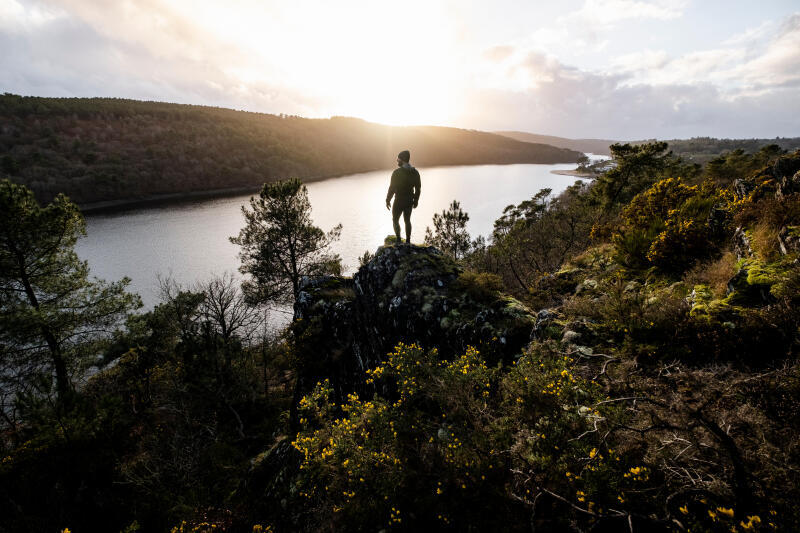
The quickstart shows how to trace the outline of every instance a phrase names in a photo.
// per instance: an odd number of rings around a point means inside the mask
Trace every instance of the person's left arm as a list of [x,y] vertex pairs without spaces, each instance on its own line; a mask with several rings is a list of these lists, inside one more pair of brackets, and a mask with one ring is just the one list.
[[414,194],[413,207],[416,208],[421,194],[421,181],[419,172],[414,168]]
[[397,183],[396,185],[396,170],[391,176],[389,188],[387,192],[386,201],[386,208],[390,210],[392,197],[395,195]]

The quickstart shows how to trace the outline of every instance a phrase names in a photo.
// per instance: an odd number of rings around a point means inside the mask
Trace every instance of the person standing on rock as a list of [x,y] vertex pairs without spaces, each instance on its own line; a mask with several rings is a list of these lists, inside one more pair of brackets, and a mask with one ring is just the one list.
[[[399,219],[402,213],[405,226],[406,244],[410,244],[411,229],[412,229],[410,218],[412,209],[417,207],[421,191],[420,173],[410,164],[410,153],[407,149],[398,154],[397,159],[398,168],[393,171],[386,199],[386,207],[392,210],[394,232],[398,241],[401,243]],[[394,204],[391,206],[391,200],[394,195]]]

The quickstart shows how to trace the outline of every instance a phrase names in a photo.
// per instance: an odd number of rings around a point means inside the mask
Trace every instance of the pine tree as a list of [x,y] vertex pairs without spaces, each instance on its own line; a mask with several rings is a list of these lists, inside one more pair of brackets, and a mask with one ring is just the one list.
[[436,247],[449,256],[456,260],[462,259],[468,255],[472,249],[472,245],[469,234],[465,228],[470,216],[462,210],[458,201],[453,200],[448,210],[444,211],[440,214],[434,214],[433,220],[434,230],[426,226],[425,243]]
[[73,381],[100,351],[102,344],[130,311],[141,306],[139,297],[124,291],[130,280],[126,278],[112,284],[89,278],[88,264],[77,257],[74,246],[79,236],[85,234],[85,222],[78,208],[65,195],[58,195],[46,208],[39,205],[30,189],[3,178],[0,182],[0,326],[0,378],[4,383],[0,384],[17,392],[50,393],[54,382],[59,402],[64,402],[73,392]]
[[339,255],[329,253],[329,245],[340,237],[341,225],[335,227],[327,233],[312,224],[311,208],[306,187],[297,179],[264,184],[259,196],[250,198],[250,208],[241,207],[247,224],[236,237],[231,237],[231,242],[240,246],[241,272],[250,275],[251,279],[244,282],[243,289],[251,302],[291,303],[298,297],[301,277],[328,274],[340,274],[341,262]]

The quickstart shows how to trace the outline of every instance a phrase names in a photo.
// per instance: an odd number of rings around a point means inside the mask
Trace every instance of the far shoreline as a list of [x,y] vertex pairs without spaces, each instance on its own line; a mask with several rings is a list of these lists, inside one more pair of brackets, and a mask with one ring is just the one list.
[[[257,194],[264,184],[257,186],[247,186],[158,194],[139,198],[112,200],[77,204],[83,215],[101,215],[114,212],[189,202],[196,200],[207,200],[237,196],[245,194]],[[376,168],[355,172],[300,178],[303,183],[308,183],[384,170],[388,172],[394,169],[387,167],[385,168]],[[433,165],[424,168],[494,165],[540,165],[552,165],[565,163],[482,163],[478,165]],[[550,170],[555,174],[591,177],[587,175],[574,174],[574,170]]]
[[[257,186],[247,186],[168,193],[146,196],[141,198],[113,200],[78,204],[79,208],[84,215],[102,214],[118,210],[127,210],[155,206],[163,204],[177,204],[194,200],[222,198],[236,196],[244,194],[257,194],[262,188],[264,184]],[[307,183],[357,174],[377,171],[383,169],[371,169],[360,172],[301,178],[302,183]]]

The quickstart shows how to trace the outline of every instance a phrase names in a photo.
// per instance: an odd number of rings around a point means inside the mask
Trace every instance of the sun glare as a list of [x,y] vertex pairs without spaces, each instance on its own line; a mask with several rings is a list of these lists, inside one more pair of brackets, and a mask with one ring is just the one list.
[[244,86],[257,86],[259,82],[285,88],[311,102],[321,115],[348,115],[383,123],[398,125],[447,123],[457,114],[457,100],[452,94],[458,74],[453,62],[457,47],[456,38],[442,7],[413,2],[401,5],[363,1],[309,5],[308,17],[298,21],[295,10],[286,10],[279,6],[251,5],[249,12],[257,16],[235,18],[231,10],[217,11],[207,6],[198,16],[202,25],[240,50],[240,57],[232,58],[227,72],[235,74]]

